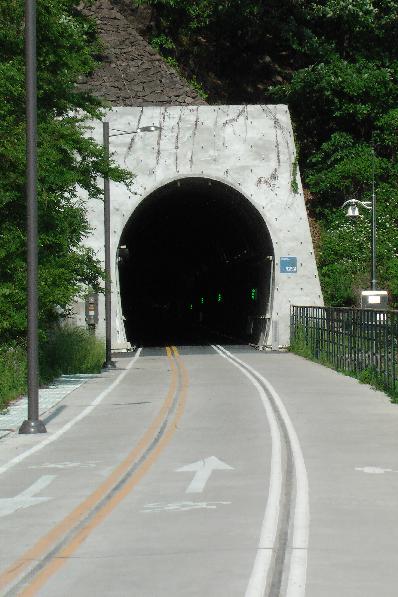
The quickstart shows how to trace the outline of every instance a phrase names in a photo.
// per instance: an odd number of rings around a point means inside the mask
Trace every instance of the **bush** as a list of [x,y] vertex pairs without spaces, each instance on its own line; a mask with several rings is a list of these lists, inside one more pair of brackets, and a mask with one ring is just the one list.
[[6,407],[9,402],[25,392],[27,383],[27,368],[26,351],[23,347],[16,346],[6,346],[0,347],[0,412]]
[[41,349],[40,360],[40,376],[42,383],[62,374],[91,373],[96,373],[100,372],[105,359],[105,351],[104,342],[98,339],[84,328],[74,327],[68,325],[57,328],[49,334]]
[[[100,372],[105,358],[105,349],[104,342],[98,339],[83,328],[66,326],[54,328],[40,344],[40,384],[46,384],[62,374],[95,373]],[[0,346],[0,411],[4,409],[11,401],[27,391],[27,365],[26,348],[20,345]]]

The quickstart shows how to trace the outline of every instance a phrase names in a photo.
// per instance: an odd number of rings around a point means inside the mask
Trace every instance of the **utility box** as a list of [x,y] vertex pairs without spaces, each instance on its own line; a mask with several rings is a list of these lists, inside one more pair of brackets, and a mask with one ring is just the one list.
[[91,328],[97,325],[99,319],[98,316],[98,293],[93,293],[86,296],[85,305],[85,318],[87,325]]
[[361,309],[367,309],[384,310],[388,309],[388,292],[384,290],[366,290],[361,293]]

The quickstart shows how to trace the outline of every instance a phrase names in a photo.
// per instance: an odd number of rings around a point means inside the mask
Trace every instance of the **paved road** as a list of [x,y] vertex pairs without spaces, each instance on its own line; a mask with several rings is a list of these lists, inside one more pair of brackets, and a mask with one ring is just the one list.
[[247,347],[183,347],[146,349],[136,355],[118,359],[118,370],[95,377],[68,395],[54,411],[45,436],[9,435],[0,441],[1,492],[0,497],[0,595],[70,596],[209,597],[336,597],[395,597],[398,578],[396,547],[398,539],[398,409],[382,394],[327,369],[289,354],[256,352]]

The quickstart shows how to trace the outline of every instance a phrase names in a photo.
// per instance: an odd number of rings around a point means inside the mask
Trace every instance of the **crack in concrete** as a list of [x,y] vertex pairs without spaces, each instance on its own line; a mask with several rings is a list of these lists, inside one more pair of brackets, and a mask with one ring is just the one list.
[[192,149],[190,159],[190,165],[191,171],[193,168],[193,158],[194,152],[195,140],[198,128],[199,120],[199,109],[200,108],[196,107],[196,115],[193,132],[192,139]]
[[243,114],[245,114],[246,108],[246,106],[243,106],[239,111],[237,115],[225,121],[222,126],[226,128],[229,124],[236,123]]
[[[135,141],[135,135],[132,135],[131,139],[128,146],[124,156],[124,161],[125,165],[127,163],[127,159],[132,151],[133,146]],[[143,116],[143,112],[144,108],[142,107],[139,114],[136,127],[136,131],[140,126],[140,124]]]
[[181,129],[181,125],[183,110],[181,107],[179,117],[177,123],[177,130],[175,142],[175,159],[176,171],[178,174],[178,161],[179,141]]

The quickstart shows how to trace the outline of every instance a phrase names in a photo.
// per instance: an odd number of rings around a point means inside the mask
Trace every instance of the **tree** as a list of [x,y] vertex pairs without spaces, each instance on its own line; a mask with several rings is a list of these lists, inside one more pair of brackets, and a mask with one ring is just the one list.
[[311,200],[308,206],[322,229],[318,263],[326,301],[335,304],[354,304],[357,289],[370,284],[370,222],[367,214],[357,226],[345,225],[341,205],[349,197],[369,201],[374,177],[377,196],[379,284],[391,291],[394,306],[398,306],[398,249],[397,226],[398,188],[398,48],[396,42],[398,34],[398,0],[222,0],[132,0],[154,6],[153,40],[164,54],[176,60],[189,80],[193,74],[203,85],[211,101],[228,103],[273,102],[287,103],[292,114],[304,183]]
[[398,237],[396,232],[398,199],[397,156],[398,54],[394,40],[398,32],[397,13],[398,3],[393,1],[352,0],[348,3],[341,0],[328,0],[324,2],[301,2],[303,13],[302,25],[294,45],[302,54],[302,67],[296,70],[289,81],[273,91],[273,98],[288,103],[292,113],[300,146],[301,165],[305,184],[312,193],[313,201],[310,207],[315,212],[323,230],[318,262],[326,302],[336,304],[353,304],[358,289],[368,287],[370,280],[370,215],[355,226],[342,223],[341,204],[348,198],[370,200],[374,178],[377,197],[377,236],[379,284],[390,291],[393,305],[398,305]]
[[[93,23],[77,11],[75,0],[38,0],[38,153],[39,253],[39,312],[40,326],[43,331],[66,310],[74,297],[86,285],[99,289],[103,271],[93,251],[83,247],[82,241],[89,231],[84,204],[78,189],[86,191],[89,197],[101,199],[102,192],[97,183],[97,178],[106,174],[115,181],[128,181],[129,174],[114,166],[108,168],[101,147],[87,136],[87,119],[101,117],[101,103],[86,93],[78,92],[76,85],[79,77],[93,70],[98,46]],[[0,4],[0,162],[3,166],[0,181],[0,341],[5,341],[23,336],[26,328],[25,136],[24,45],[24,23],[23,0],[9,0]]]

